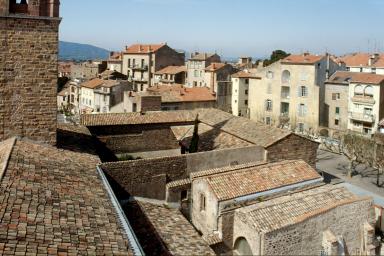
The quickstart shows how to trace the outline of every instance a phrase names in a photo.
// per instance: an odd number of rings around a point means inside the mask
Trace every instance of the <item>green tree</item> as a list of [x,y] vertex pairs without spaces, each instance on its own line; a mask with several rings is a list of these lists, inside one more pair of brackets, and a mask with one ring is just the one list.
[[269,59],[264,60],[263,65],[265,67],[270,65],[276,62],[289,56],[290,56],[290,54],[282,50],[277,50],[273,51]]
[[194,153],[198,152],[199,137],[198,132],[198,126],[200,121],[199,120],[199,115],[197,115],[195,121],[194,126],[194,130],[192,138],[190,144],[189,149],[189,153]]

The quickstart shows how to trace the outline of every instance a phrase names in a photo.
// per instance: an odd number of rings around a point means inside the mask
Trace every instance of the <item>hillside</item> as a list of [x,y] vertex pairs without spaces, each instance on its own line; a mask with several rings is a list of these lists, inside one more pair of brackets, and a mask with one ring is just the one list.
[[69,42],[60,41],[59,44],[59,59],[62,60],[72,60],[81,61],[95,59],[107,59],[109,55],[109,51],[105,49],[90,45],[86,44],[82,44]]

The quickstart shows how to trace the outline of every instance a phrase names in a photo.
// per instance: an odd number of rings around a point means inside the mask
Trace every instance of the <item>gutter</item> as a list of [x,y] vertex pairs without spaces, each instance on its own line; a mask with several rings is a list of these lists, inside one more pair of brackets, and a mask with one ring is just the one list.
[[236,198],[235,199],[223,202],[223,208],[234,203],[239,203],[258,198],[260,197],[287,191],[308,185],[314,184],[323,181],[323,177],[312,180],[303,182],[274,189],[249,195],[244,196]]
[[124,232],[128,239],[129,245],[130,245],[134,255],[137,256],[144,256],[145,254],[132,228],[127,218],[110,185],[102,170],[99,165],[97,166],[96,167],[97,171],[101,178],[104,186],[106,189],[111,200],[113,206],[116,211],[119,220],[124,230]]

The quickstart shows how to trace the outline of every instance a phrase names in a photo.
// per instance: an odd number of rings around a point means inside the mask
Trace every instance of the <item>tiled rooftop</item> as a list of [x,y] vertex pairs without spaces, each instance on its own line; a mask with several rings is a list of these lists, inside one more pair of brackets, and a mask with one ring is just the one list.
[[126,48],[126,49],[124,53],[131,54],[136,54],[149,53],[153,53],[157,51],[164,46],[166,45],[164,44],[134,44],[132,45]]
[[157,85],[150,88],[145,92],[141,92],[136,94],[143,95],[160,95],[162,99],[161,99],[163,103],[182,102],[209,102],[207,101],[215,102],[216,98],[209,88],[205,87],[199,87],[187,88],[182,85],[178,84],[171,85]]
[[[252,146],[253,144],[239,138],[223,131],[212,127],[203,123],[199,123],[199,137],[200,135],[199,144],[199,151],[207,151],[221,149],[230,148],[234,148]],[[188,125],[184,126],[176,126],[170,127],[175,136],[177,140],[183,142],[184,145],[189,145],[193,135],[194,125]]]
[[186,72],[187,70],[186,66],[168,66],[164,68],[154,73],[158,75],[167,74],[172,74],[174,75],[182,72]]
[[260,75],[259,77],[256,73],[254,73],[247,71],[239,71],[239,72],[232,75],[232,78],[246,78],[261,79]]
[[180,111],[148,112],[143,115],[139,113],[105,114],[82,115],[81,119],[81,123],[86,126],[101,126],[116,125],[169,123],[189,122],[193,123],[197,114],[199,114],[199,118],[201,122],[239,138],[250,143],[264,147],[268,147],[292,134],[290,131],[268,126],[264,124],[252,121],[246,118],[234,116],[228,113],[213,108],[211,109],[199,109],[191,111]]
[[7,167],[0,183],[0,254],[23,255],[28,254],[43,254],[58,255],[62,254],[103,255],[108,254],[129,255],[133,253],[129,248],[127,240],[118,221],[107,193],[96,171],[96,164],[100,161],[97,157],[85,154],[76,153],[17,139],[14,146],[12,140],[2,142],[0,146],[0,154],[2,163],[9,152],[11,152]]
[[215,255],[214,251],[209,246],[197,232],[194,228],[181,213],[178,209],[171,209],[164,206],[158,205],[152,203],[137,201],[142,211],[148,220],[152,225],[156,232],[171,255]]
[[275,230],[297,223],[301,222],[311,217],[346,204],[362,200],[370,200],[372,199],[358,197],[351,192],[347,188],[331,185],[327,185],[321,187],[281,197],[242,208],[236,211],[236,216],[240,217],[240,219],[253,227],[256,231],[266,233]]
[[212,53],[199,53],[197,54],[196,54],[192,57],[189,59],[192,60],[203,61],[208,59],[209,58],[210,58],[216,54]]
[[[365,67],[369,66],[369,60],[372,56],[372,54],[364,53],[353,53],[355,54],[351,54],[340,57],[340,61],[344,62],[348,67]],[[370,66],[374,67],[378,67],[380,68],[384,67],[384,54],[379,54],[378,58],[371,63],[372,65]]]
[[356,83],[374,84],[378,85],[384,82],[384,75],[373,74],[369,73],[354,72],[342,71],[336,71],[327,81],[327,83],[345,84],[349,84],[349,82]]
[[296,160],[294,161],[285,161],[277,163],[261,165],[239,170],[234,170],[230,172],[204,177],[217,197],[219,201],[227,200],[258,193],[304,182],[322,178],[315,170],[302,160]]
[[214,72],[220,69],[225,67],[226,66],[230,64],[222,63],[213,63],[209,65],[205,70],[205,71]]
[[291,55],[285,58],[280,62],[283,64],[288,64],[307,65],[313,65],[325,57],[322,55],[313,55],[305,53],[306,54],[296,55]]

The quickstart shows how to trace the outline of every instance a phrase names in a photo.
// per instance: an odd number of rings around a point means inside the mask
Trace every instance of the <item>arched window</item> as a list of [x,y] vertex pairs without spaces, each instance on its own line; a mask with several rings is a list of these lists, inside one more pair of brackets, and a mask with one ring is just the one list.
[[364,90],[362,85],[358,84],[360,85],[356,85],[354,89],[354,95],[357,96],[362,96],[364,94]]
[[239,255],[246,256],[253,255],[251,248],[247,240],[243,237],[238,237],[240,238],[237,238],[234,245],[234,249],[236,253],[234,254]]
[[275,74],[271,71],[267,71],[266,76],[268,79],[273,79],[274,75]]
[[291,75],[289,71],[288,70],[284,70],[282,74],[282,83],[285,84],[290,83],[290,77]]
[[373,97],[374,91],[373,92],[373,87],[371,86],[366,86],[364,92],[364,96],[371,97]]

